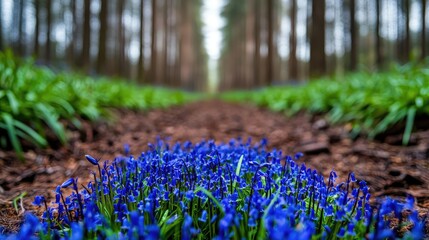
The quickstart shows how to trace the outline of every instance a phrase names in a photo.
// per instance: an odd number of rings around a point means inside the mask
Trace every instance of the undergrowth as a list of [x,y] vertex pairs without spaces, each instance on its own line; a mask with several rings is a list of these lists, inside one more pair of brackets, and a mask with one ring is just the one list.
[[95,78],[69,73],[56,73],[47,68],[36,66],[31,59],[18,59],[10,51],[0,52],[0,147],[5,148],[12,147],[21,157],[23,152],[22,141],[40,147],[48,146],[48,134],[54,135],[63,145],[67,142],[67,133],[61,121],[66,120],[72,122],[76,127],[80,127],[80,119],[94,120],[106,115],[109,108],[145,109],[166,107],[172,105],[181,104],[196,98],[196,96],[182,91],[165,89],[146,86],[141,86],[123,81],[104,78]]
[[225,93],[221,98],[231,101],[249,101],[272,110],[294,114],[302,110],[314,113],[328,113],[329,119],[334,123],[350,123],[352,127],[352,137],[362,133],[366,134],[371,138],[388,130],[396,124],[403,123],[403,144],[408,144],[416,117],[429,117],[429,68],[425,65],[413,64],[411,63],[403,66],[398,66],[387,72],[377,73],[362,72],[349,74],[342,78],[328,78],[311,81],[307,84],[299,86],[281,86],[271,87],[256,91],[246,91]]

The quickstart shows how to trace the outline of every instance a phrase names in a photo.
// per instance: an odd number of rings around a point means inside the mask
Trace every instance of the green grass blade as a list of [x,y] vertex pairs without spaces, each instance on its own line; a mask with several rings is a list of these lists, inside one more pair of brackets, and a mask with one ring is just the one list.
[[403,145],[408,145],[410,139],[415,117],[416,113],[416,108],[414,107],[412,107],[408,109],[407,116],[405,131],[404,132],[402,141]]
[[195,193],[200,192],[200,191],[204,193],[208,198],[212,200],[214,204],[218,207],[222,214],[223,216],[224,214],[224,210],[222,206],[216,198],[214,198],[214,197],[211,193],[211,192],[206,189],[201,187],[197,187],[195,191],[193,192]]
[[8,133],[10,142],[11,142],[12,146],[20,159],[22,160],[23,158],[23,152],[21,144],[18,138],[14,124],[14,120],[10,114],[6,113],[2,113],[2,119],[3,119],[6,126],[6,129]]
[[65,132],[63,127],[59,121],[57,115],[46,106],[42,104],[37,104],[36,107],[39,111],[43,119],[49,127],[53,130],[55,134],[58,138],[63,144],[66,143],[66,137]]
[[6,94],[8,100],[10,105],[11,110],[13,114],[18,114],[19,110],[19,104],[16,97],[15,98],[15,94],[11,91],[8,91]]
[[45,138],[43,137],[30,127],[23,123],[19,121],[15,120],[14,125],[19,129],[25,134],[31,138],[29,139],[28,139],[40,147],[43,147],[47,145],[47,142]]
[[[242,160],[243,162],[244,155],[242,155],[239,160],[237,166],[235,174],[238,178],[239,175],[241,170]],[[234,180],[233,185],[233,189],[237,188],[236,187],[236,180]]]

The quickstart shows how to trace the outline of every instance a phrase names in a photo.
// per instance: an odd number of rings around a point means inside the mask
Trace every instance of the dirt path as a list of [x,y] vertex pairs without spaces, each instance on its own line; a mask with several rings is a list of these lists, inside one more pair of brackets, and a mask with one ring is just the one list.
[[[14,153],[0,150],[0,226],[14,219],[19,220],[19,216],[10,206],[12,199],[23,192],[27,193],[23,206],[28,209],[35,195],[43,194],[52,198],[54,188],[70,177],[88,178],[91,167],[84,159],[84,154],[90,154],[95,157],[107,160],[123,152],[123,144],[128,143],[131,147],[131,151],[135,156],[147,149],[147,143],[155,141],[157,135],[163,138],[169,137],[171,142],[188,140],[195,142],[205,139],[214,139],[219,142],[225,142],[232,138],[241,137],[246,140],[251,136],[256,142],[265,137],[269,140],[269,147],[280,149],[287,154],[293,154],[301,150],[305,154],[301,162],[322,172],[326,177],[333,168],[344,179],[350,171],[354,171],[357,177],[367,181],[374,196],[387,196],[404,197],[407,193],[415,196],[419,207],[429,208],[429,131],[420,131],[413,135],[413,146],[406,147],[361,139],[352,142],[347,136],[347,126],[331,126],[320,116],[312,117],[302,113],[289,119],[281,114],[271,112],[247,105],[232,104],[216,101],[207,101],[161,110],[155,110],[147,112],[117,111],[115,123],[100,122],[91,126],[86,123],[81,131],[70,131],[70,145],[56,149],[30,150],[25,153],[26,164],[19,163]],[[395,143],[399,136],[390,136],[386,141]]]

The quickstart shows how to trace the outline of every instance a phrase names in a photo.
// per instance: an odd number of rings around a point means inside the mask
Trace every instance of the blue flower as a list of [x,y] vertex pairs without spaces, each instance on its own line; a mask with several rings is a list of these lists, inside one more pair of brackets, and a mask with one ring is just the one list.
[[97,160],[93,157],[89,155],[85,155],[85,157],[88,161],[89,162],[94,165],[99,165],[98,160]]
[[67,180],[61,184],[61,188],[66,188],[73,184],[74,183],[74,179],[72,178],[71,178]]
[[33,202],[31,203],[36,206],[40,206],[45,202],[45,198],[42,196],[36,196]]
[[198,220],[205,223],[207,220],[207,211],[205,210],[203,210],[201,216]]

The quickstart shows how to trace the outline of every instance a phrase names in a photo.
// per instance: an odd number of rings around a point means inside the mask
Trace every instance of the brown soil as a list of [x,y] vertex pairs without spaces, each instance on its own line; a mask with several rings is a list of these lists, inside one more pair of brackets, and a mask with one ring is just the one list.
[[[79,177],[83,183],[88,177],[92,167],[84,158],[85,153],[104,160],[111,160],[116,156],[123,153],[123,144],[128,143],[134,156],[146,150],[148,142],[154,142],[157,136],[170,139],[171,143],[188,140],[195,142],[205,139],[214,139],[218,142],[227,141],[232,138],[242,137],[244,140],[251,136],[254,141],[258,141],[264,137],[268,139],[270,148],[280,149],[286,154],[293,154],[301,150],[305,155],[301,161],[327,176],[331,170],[336,170],[342,181],[350,171],[355,172],[357,178],[367,180],[374,197],[391,196],[402,199],[407,193],[416,197],[418,207],[424,210],[429,208],[429,130],[422,130],[412,134],[412,146],[400,146],[401,135],[386,136],[383,143],[362,138],[353,141],[348,137],[349,125],[332,126],[321,116],[312,116],[302,113],[290,118],[282,114],[272,112],[248,105],[233,104],[216,101],[195,102],[189,105],[172,107],[168,109],[142,112],[115,110],[115,121],[92,124],[84,123],[82,130],[73,130],[69,132],[70,141],[68,145],[54,149],[34,149],[25,151],[25,163],[20,162],[13,152],[0,150],[0,225],[13,231],[22,215],[23,209],[34,210],[31,203],[36,195],[44,195],[52,200],[55,187],[70,177]],[[12,208],[12,201],[23,192],[27,193],[22,204],[18,201],[18,211]]]

